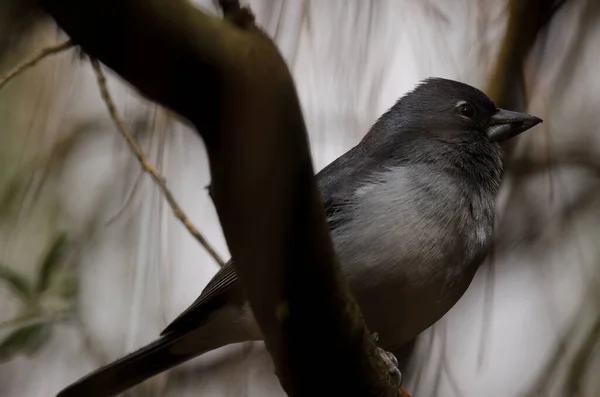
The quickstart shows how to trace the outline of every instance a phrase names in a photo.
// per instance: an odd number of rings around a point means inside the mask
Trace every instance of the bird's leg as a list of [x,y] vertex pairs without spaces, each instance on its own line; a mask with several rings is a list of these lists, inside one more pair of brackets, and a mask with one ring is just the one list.
[[[388,368],[390,375],[399,388],[401,387],[403,378],[402,379],[402,374],[398,367],[398,361],[394,354],[377,347],[378,352],[380,356],[386,364]],[[372,336],[376,344],[379,338],[378,333],[374,332]]]

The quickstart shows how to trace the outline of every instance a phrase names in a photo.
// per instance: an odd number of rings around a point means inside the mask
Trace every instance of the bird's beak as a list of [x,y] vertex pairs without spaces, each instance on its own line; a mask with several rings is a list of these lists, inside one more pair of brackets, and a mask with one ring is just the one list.
[[492,116],[490,124],[486,131],[488,138],[494,142],[499,142],[508,140],[542,122],[540,118],[526,114],[502,109],[498,109],[497,113]]

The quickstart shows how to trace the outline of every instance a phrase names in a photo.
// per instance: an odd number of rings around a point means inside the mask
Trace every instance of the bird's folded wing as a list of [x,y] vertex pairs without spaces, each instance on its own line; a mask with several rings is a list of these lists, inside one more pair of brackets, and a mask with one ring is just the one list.
[[161,336],[173,332],[183,332],[194,329],[214,307],[220,305],[221,297],[238,284],[238,278],[233,263],[230,259],[215,275],[203,290],[201,294],[191,306],[183,312],[162,331]]
[[[207,285],[194,303],[166,327],[161,334],[161,337],[171,332],[178,333],[184,333],[192,330],[199,326],[212,311],[214,309],[227,302],[227,293],[238,288],[238,276],[232,261],[230,259],[215,275]],[[316,177],[319,183],[328,222],[331,231],[345,223],[346,219],[343,215],[344,205],[347,204],[343,193],[339,192],[339,184],[336,178],[330,178],[328,184],[323,184],[326,174],[328,170],[326,169],[318,173]]]

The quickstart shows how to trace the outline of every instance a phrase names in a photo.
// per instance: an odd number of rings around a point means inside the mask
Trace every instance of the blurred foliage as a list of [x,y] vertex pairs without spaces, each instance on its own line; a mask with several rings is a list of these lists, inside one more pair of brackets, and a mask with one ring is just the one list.
[[2,328],[11,327],[12,331],[0,342],[0,361],[8,360],[20,354],[30,355],[34,353],[49,339],[52,329],[52,323],[64,317],[68,317],[74,313],[78,285],[74,267],[70,262],[68,241],[66,233],[58,233],[55,237],[41,262],[35,282],[31,282],[25,275],[19,273],[5,264],[0,264],[0,279],[9,286],[22,305],[21,313],[14,319],[2,324]]
[[0,344],[0,361],[5,361],[10,359],[19,354],[31,355],[37,351],[50,336],[51,329],[49,324],[41,323],[39,324],[25,325],[12,332]]
[[4,223],[18,220],[18,216],[23,213],[25,204],[29,202],[32,206],[38,201],[45,186],[52,181],[52,177],[60,178],[65,163],[80,141],[100,126],[97,120],[89,120],[73,124],[66,133],[54,142],[50,149],[36,155],[32,155],[28,162],[16,169],[16,165],[20,163],[22,155],[17,156],[13,147],[19,143],[5,137],[0,142],[0,221]]
[[[21,355],[31,356],[50,339],[55,323],[68,320],[78,327],[87,349],[101,361],[106,361],[90,341],[90,335],[78,316],[77,308],[78,281],[75,262],[79,262],[81,251],[86,242],[90,241],[98,227],[102,207],[98,206],[88,218],[75,220],[75,230],[69,229],[73,239],[68,239],[66,232],[56,232],[63,224],[64,204],[61,199],[61,192],[57,190],[64,175],[64,165],[82,141],[98,132],[106,131],[102,118],[70,120],[66,128],[51,129],[42,121],[35,127],[31,121],[37,117],[56,117],[51,104],[52,95],[42,98],[41,104],[30,107],[31,100],[35,100],[39,93],[31,90],[32,83],[25,76],[31,70],[27,70],[4,87],[0,93],[0,119],[3,125],[3,132],[0,136],[0,238],[7,238],[16,241],[26,241],[26,250],[11,249],[0,252],[0,283],[7,286],[21,309],[13,318],[0,324],[0,361],[7,361]],[[51,239],[49,246],[37,266],[29,265],[23,258],[38,254],[38,233],[44,239]],[[0,61],[8,68],[14,68],[14,56],[0,54]],[[26,106],[27,117],[22,116],[22,106]],[[12,254],[14,259],[1,261]],[[111,195],[111,191],[106,191],[104,199]],[[27,102],[21,98],[31,98]]]

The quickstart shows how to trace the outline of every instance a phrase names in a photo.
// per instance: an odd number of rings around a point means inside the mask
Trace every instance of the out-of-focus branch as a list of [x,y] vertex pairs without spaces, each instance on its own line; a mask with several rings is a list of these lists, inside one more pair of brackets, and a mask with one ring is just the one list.
[[[541,31],[566,0],[508,0],[508,20],[505,32],[496,61],[485,90],[488,95],[499,107],[523,111],[527,106],[528,99],[525,91],[524,70],[526,61]],[[488,268],[490,285],[486,290],[491,293],[486,293],[483,316],[484,320],[480,350],[480,364],[486,348],[483,342],[487,335],[492,303],[491,294],[494,279],[494,262],[491,254]],[[504,159],[505,169],[509,168],[512,158],[513,148],[516,140],[512,139],[503,144],[505,151]],[[505,218],[500,220],[498,230],[504,230],[501,223]],[[496,237],[495,246],[496,250],[500,239]],[[501,232],[496,234],[501,236]]]
[[[505,33],[494,69],[487,85],[487,92],[498,106],[517,110],[524,111],[528,104],[525,90],[524,71],[526,61],[536,41],[554,16],[568,0],[510,0],[508,4],[509,17]],[[515,164],[514,149],[517,139],[513,139],[504,144],[505,153],[504,160],[506,170],[517,175],[525,170],[522,164]],[[505,230],[508,217],[503,217],[498,224],[499,235]],[[509,208],[516,198],[513,194],[505,208]],[[523,178],[515,178],[512,183],[519,183]],[[521,161],[528,161],[526,158]],[[545,160],[545,165],[549,164]]]
[[398,392],[366,326],[342,274],[334,251],[314,175],[306,130],[293,80],[276,46],[252,21],[245,11],[229,13],[225,21],[206,15],[184,0],[108,0],[83,2],[76,0],[39,0],[41,4],[84,51],[113,69],[147,96],[176,111],[195,125],[206,144],[212,178],[212,196],[239,275],[284,389],[291,396],[333,395],[348,396],[397,396]]
[[8,73],[4,77],[0,78],[0,90],[4,87],[5,84],[25,71],[30,68],[36,65],[38,62],[51,55],[56,54],[69,49],[75,45],[69,40],[68,41],[61,43],[57,45],[44,48],[40,52],[30,59],[24,62],[16,67]]
[[[492,100],[500,107],[524,111],[528,104],[525,89],[524,70],[526,61],[539,35],[553,17],[567,1],[565,0],[510,0],[508,4],[508,21],[505,33],[495,65],[487,84],[486,91]],[[503,146],[506,151],[505,164],[509,164],[512,159],[513,148],[517,140],[509,140]]]
[[208,241],[193,224],[185,214],[166,185],[166,181],[160,172],[152,163],[144,153],[133,133],[127,124],[121,117],[108,90],[105,77],[101,69],[99,62],[95,59],[91,59],[92,66],[97,77],[98,83],[102,97],[117,128],[126,141],[142,167],[152,178],[159,187],[168,203],[171,207],[175,215],[192,235],[204,248],[220,266],[224,266],[225,263]]
[[499,107],[514,108],[522,108],[526,106],[526,101],[524,89],[523,70],[525,62],[541,30],[566,1],[548,0],[510,0],[508,6],[509,17],[505,33],[494,69],[488,82],[486,91]]

